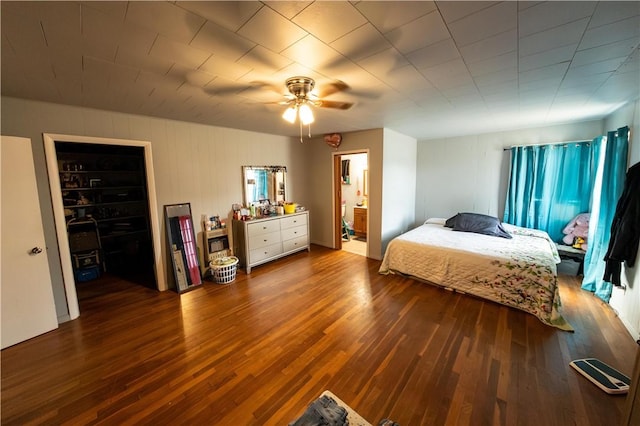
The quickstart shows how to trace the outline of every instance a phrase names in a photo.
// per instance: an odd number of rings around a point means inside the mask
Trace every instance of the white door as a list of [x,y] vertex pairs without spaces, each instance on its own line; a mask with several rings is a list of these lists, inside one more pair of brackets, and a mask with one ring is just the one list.
[[2,136],[0,140],[1,173],[0,182],[0,270],[1,348],[5,348],[54,329],[58,326],[49,267],[47,259],[44,235],[37,190],[31,143],[30,139]]

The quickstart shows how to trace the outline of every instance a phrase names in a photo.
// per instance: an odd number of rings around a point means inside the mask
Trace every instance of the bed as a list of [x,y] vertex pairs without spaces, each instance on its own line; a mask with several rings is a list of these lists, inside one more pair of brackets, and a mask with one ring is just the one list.
[[395,238],[389,243],[379,270],[381,274],[399,273],[460,292],[486,299],[530,313],[546,324],[563,330],[572,331],[572,327],[561,315],[559,311],[561,305],[557,282],[557,271],[556,266],[560,259],[555,245],[546,232],[504,224],[500,224],[510,236],[505,238],[468,232],[461,232],[445,226],[445,219],[435,218],[428,220],[422,225]]

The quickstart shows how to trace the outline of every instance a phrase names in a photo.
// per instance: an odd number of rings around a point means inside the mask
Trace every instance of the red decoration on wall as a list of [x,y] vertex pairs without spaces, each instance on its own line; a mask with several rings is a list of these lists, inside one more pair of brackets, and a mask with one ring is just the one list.
[[334,148],[338,148],[341,143],[342,139],[342,137],[340,133],[333,133],[331,134],[325,134],[324,137],[324,141],[330,146]]

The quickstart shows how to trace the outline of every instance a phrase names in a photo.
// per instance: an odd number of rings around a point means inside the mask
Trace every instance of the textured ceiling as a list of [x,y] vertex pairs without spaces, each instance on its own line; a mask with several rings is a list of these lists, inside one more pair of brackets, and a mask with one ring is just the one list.
[[418,139],[496,131],[602,118],[640,95],[640,2],[518,2],[442,1],[378,2],[374,1],[258,2],[152,1],[136,2],[1,2],[1,89],[3,95],[285,135],[297,136],[300,128],[281,119],[285,78],[300,75],[313,77],[320,92],[338,79],[350,87],[325,99],[355,103],[350,110],[315,108],[316,122],[310,127],[313,134],[386,127]]

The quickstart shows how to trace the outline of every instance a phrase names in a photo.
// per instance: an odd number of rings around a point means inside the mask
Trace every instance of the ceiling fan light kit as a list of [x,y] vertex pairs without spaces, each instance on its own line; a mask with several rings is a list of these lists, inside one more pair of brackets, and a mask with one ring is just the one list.
[[301,121],[303,125],[307,125],[313,123],[314,121],[314,117],[311,108],[305,103],[304,103],[299,106],[299,116]]
[[[300,123],[300,139],[302,143],[302,125],[310,125],[315,119],[310,105],[327,108],[342,109],[344,110],[349,108],[354,104],[341,102],[324,101],[311,92],[315,86],[315,82],[312,78],[301,76],[287,78],[285,84],[292,97],[281,104],[289,105],[282,115],[283,119],[292,124],[298,119]],[[349,87],[343,82],[337,82],[332,84],[330,89],[327,94],[331,94],[340,91],[345,90]],[[310,128],[309,130],[309,137],[311,137]]]
[[295,107],[292,106],[287,108],[284,112],[282,116],[285,120],[292,124],[296,122],[295,121],[297,116],[297,111]]

